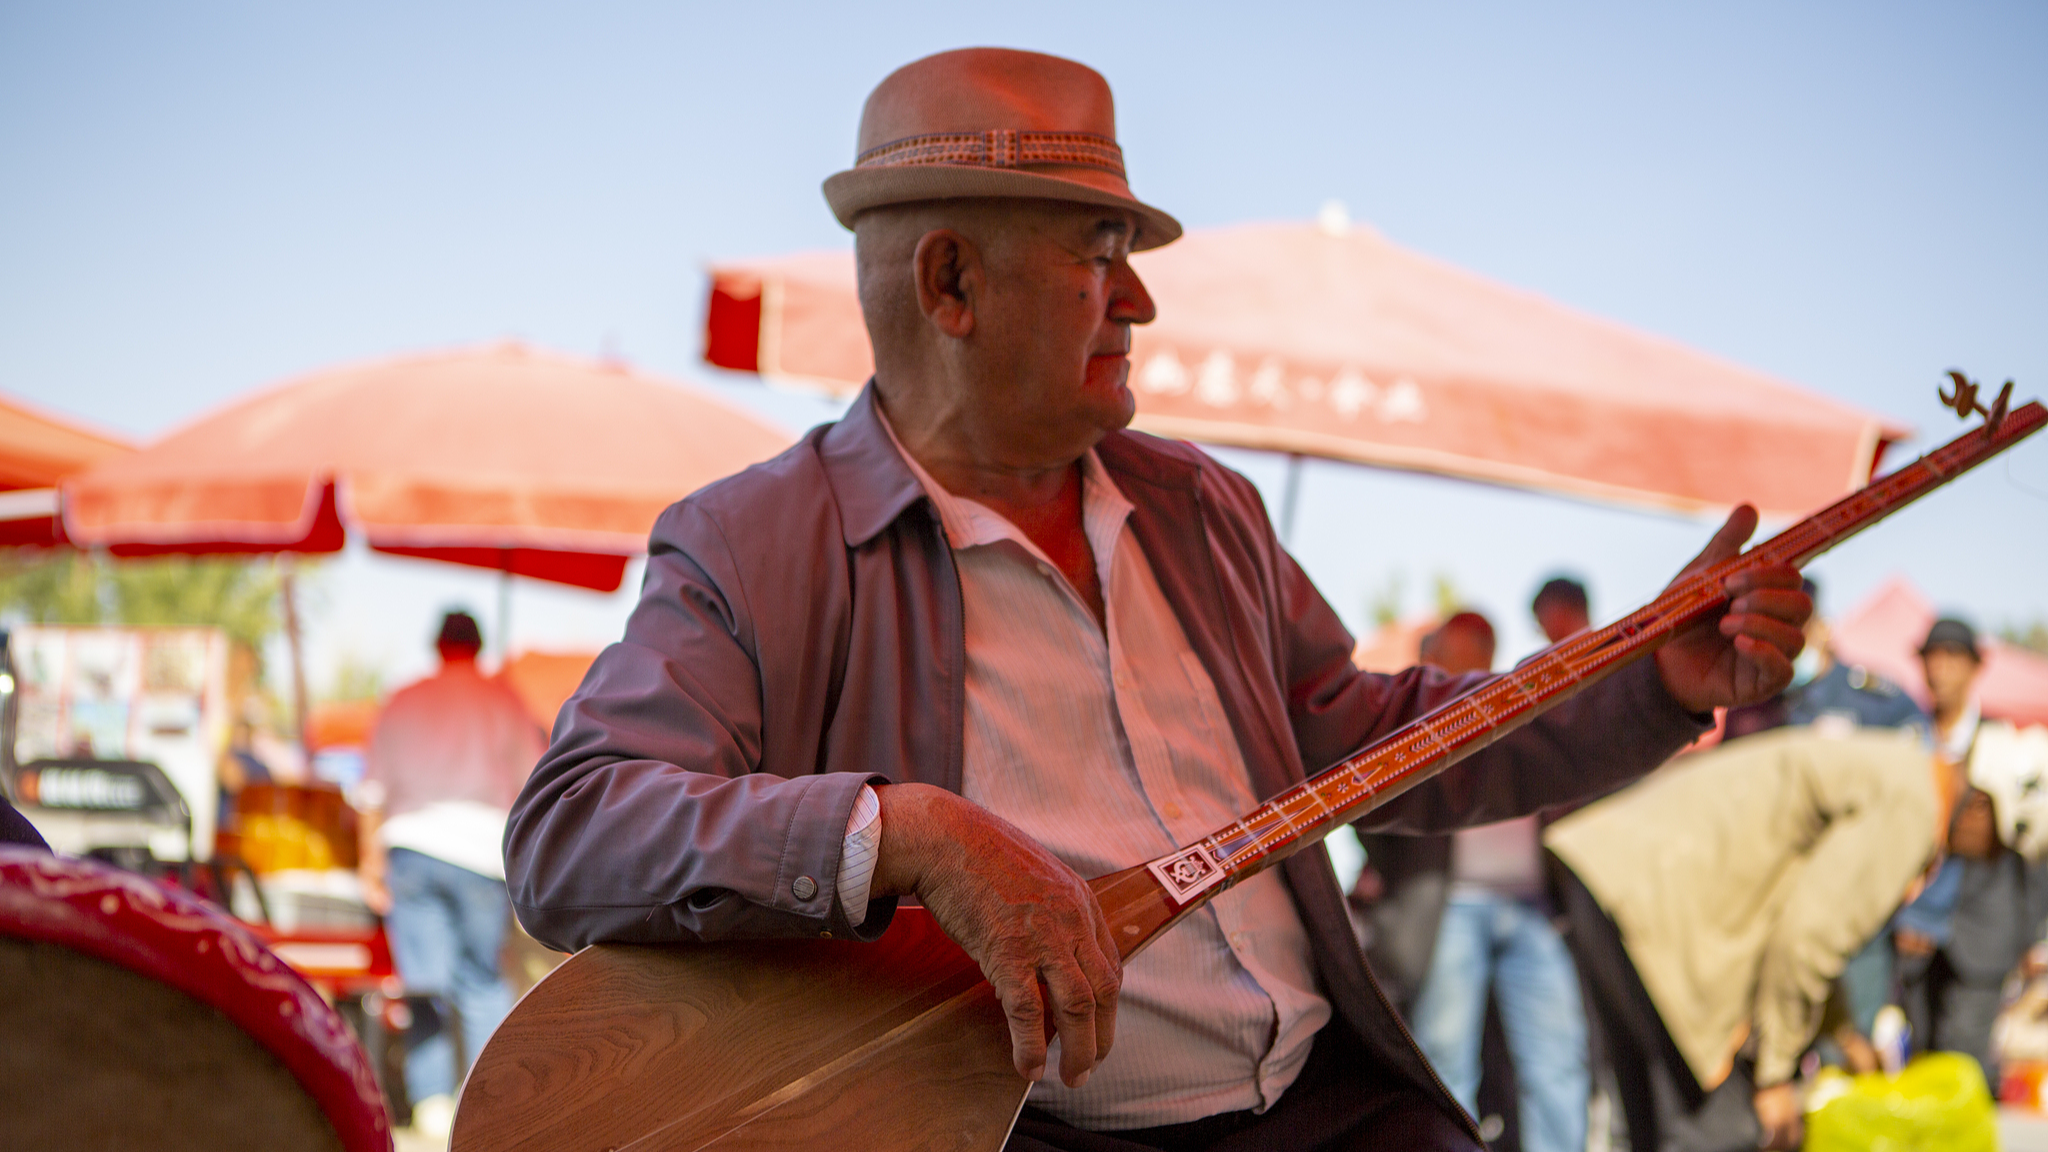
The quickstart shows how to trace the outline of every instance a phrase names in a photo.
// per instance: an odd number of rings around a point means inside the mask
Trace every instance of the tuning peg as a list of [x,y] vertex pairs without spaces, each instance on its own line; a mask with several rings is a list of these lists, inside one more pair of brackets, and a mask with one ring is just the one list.
[[1979,386],[1969,380],[1960,370],[1949,370],[1947,374],[1954,383],[1953,393],[1947,390],[1938,390],[1938,395],[1942,403],[1956,412],[1959,418],[1967,419],[1974,413],[1981,413],[1986,411],[1977,400]]
[[1987,434],[1995,435],[2007,414],[2015,382],[2009,379],[2002,388],[1986,417]]

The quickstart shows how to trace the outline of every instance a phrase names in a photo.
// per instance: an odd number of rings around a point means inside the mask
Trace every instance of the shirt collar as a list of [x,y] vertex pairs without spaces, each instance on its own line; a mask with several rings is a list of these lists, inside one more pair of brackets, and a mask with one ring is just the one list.
[[[876,403],[872,416],[934,507],[950,546],[956,550],[1010,540],[1020,545],[1042,562],[1043,552],[1006,518],[979,502],[952,493],[937,482],[903,446],[885,412]],[[1105,469],[1092,448],[1082,458],[1082,496],[1084,529],[1100,564],[1109,553],[1132,508]]]
[[1930,722],[1929,734],[1938,751],[1958,764],[1967,762],[1976,734],[1981,722],[1981,709],[1978,697],[1973,694],[1954,725],[1944,734],[1938,732],[1934,723]]

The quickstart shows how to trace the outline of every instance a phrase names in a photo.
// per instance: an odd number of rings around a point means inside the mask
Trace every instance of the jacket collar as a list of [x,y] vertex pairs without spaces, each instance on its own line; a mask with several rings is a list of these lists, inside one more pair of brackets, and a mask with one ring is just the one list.
[[845,416],[825,432],[819,443],[819,456],[840,509],[844,540],[849,548],[858,548],[877,536],[911,506],[927,500],[923,489],[893,444],[877,413],[874,382],[871,377]]
[[[878,414],[874,382],[871,377],[845,416],[825,432],[819,443],[819,456],[840,508],[844,540],[848,547],[860,547],[881,533],[911,506],[928,501],[923,488],[894,445]],[[1121,431],[1108,434],[1095,448],[1102,463],[1128,497],[1132,494],[1126,480],[1192,495],[1198,488],[1200,465],[1150,448],[1144,437]]]

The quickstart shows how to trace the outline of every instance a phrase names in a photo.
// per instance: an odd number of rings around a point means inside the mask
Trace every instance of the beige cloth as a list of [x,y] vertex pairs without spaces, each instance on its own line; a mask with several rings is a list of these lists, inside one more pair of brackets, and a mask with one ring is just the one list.
[[1712,1088],[1728,1074],[1732,1058],[1753,1031],[1757,1040],[1757,1084],[1764,1088],[1790,1079],[1800,1054],[1817,1033],[1831,984],[1846,960],[1879,929],[1935,854],[1940,807],[1932,758],[1913,737],[1862,732],[1833,738],[1801,728],[1765,733],[1680,759],[1650,778],[1555,824],[1544,839],[1610,915],[1669,1033],[1702,1086]]

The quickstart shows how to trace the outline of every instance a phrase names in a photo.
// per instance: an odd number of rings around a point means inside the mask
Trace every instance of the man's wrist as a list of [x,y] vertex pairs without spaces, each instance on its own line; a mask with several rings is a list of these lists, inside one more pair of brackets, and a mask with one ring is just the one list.
[[872,897],[912,896],[917,893],[930,866],[927,849],[928,834],[935,822],[945,819],[941,809],[947,804],[966,803],[954,794],[935,786],[912,783],[874,785],[879,805],[879,821],[882,828],[871,892]]

